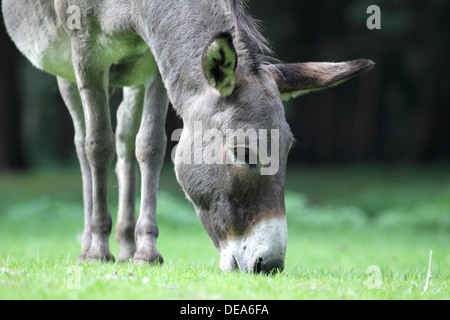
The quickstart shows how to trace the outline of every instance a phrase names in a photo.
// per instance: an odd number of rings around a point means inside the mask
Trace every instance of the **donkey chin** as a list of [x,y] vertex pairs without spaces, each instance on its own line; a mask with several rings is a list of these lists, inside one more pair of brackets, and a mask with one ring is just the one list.
[[278,217],[272,217],[261,220],[249,229],[248,232],[240,236],[231,236],[227,239],[219,242],[220,261],[219,266],[224,271],[231,271],[240,270],[246,272],[250,272],[270,274],[283,271],[286,253],[287,239],[287,224],[285,215]]

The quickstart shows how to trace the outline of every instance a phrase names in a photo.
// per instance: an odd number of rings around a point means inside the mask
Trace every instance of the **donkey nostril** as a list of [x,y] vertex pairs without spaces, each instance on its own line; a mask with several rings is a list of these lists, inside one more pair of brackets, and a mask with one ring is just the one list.
[[263,260],[262,258],[258,258],[255,262],[254,269],[254,273],[261,273],[263,271],[262,268],[262,264]]
[[254,268],[253,269],[255,273],[274,274],[278,273],[283,271],[284,267],[284,261],[276,259],[267,261],[262,258],[258,258],[255,262]]

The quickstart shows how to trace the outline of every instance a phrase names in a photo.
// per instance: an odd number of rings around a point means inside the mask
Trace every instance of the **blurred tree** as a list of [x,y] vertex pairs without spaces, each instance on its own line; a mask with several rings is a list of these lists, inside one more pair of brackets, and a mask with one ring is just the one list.
[[2,60],[0,76],[0,171],[10,169],[24,169],[27,165],[23,155],[21,129],[20,125],[22,113],[21,105],[17,88],[19,81],[17,71],[17,65],[19,54],[13,45],[8,45],[10,41],[5,29],[3,22],[1,20],[0,27],[0,44],[7,44],[2,46],[1,53]]
[[[288,62],[313,61],[340,61],[361,58],[373,59],[378,64],[373,71],[338,87],[323,92],[311,94],[286,103],[287,119],[298,142],[288,158],[293,162],[310,163],[389,162],[419,162],[450,159],[450,64],[448,60],[450,49],[450,3],[446,0],[415,1],[403,0],[361,0],[313,1],[291,0],[280,1],[268,0],[249,0],[249,12],[263,23],[263,32],[270,41],[279,59]],[[0,43],[3,60],[0,78],[0,168],[23,167],[28,163],[32,165],[51,164],[73,158],[76,163],[73,147],[73,131],[68,114],[63,106],[53,78],[31,67],[20,55],[6,34],[2,23],[0,23]],[[381,30],[369,30],[366,25],[368,5],[377,4],[381,10]],[[167,159],[175,143],[169,138],[174,130],[183,127],[180,120],[171,109],[167,120],[168,148]],[[112,113],[115,120],[115,107],[121,99],[120,90],[112,97]]]
[[[425,1],[389,0],[339,0],[332,3],[324,1],[283,1],[260,0],[249,2],[252,13],[263,21],[265,32],[282,61],[333,61],[348,60],[362,57],[372,59],[377,62],[376,68],[368,74],[333,89],[302,97],[287,104],[287,118],[298,141],[297,147],[291,152],[290,160],[310,163],[327,162],[384,161],[400,161],[417,162],[450,158],[450,86],[448,54],[450,50],[450,3],[444,0]],[[368,7],[373,4],[381,7],[381,30],[369,30],[366,25]]]

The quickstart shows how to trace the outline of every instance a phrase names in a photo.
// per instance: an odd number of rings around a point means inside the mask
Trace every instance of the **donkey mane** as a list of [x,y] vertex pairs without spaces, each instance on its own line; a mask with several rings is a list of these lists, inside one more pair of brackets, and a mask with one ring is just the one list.
[[273,53],[266,38],[262,34],[260,31],[261,26],[260,22],[252,17],[246,12],[247,4],[247,0],[214,0],[213,5],[216,15],[219,8],[218,6],[227,6],[221,9],[228,13],[229,13],[230,30],[234,35],[235,46],[239,57],[245,57],[248,61],[251,71],[256,74],[262,64],[272,58],[269,58]]

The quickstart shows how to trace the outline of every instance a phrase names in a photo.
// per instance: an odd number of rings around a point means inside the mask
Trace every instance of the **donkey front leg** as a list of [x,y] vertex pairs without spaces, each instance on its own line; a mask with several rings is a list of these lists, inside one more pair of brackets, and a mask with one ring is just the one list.
[[93,260],[114,261],[114,258],[109,249],[109,238],[112,227],[112,220],[107,204],[107,196],[108,176],[110,167],[115,154],[115,140],[111,125],[110,113],[108,101],[108,87],[109,67],[104,68],[90,62],[92,55],[88,52],[86,52],[86,48],[81,46],[73,40],[73,62],[77,79],[77,83],[83,105],[85,116],[86,132],[85,147],[87,158],[91,167],[92,179],[92,195],[93,205],[90,228],[91,238],[91,245],[86,255],[86,260]]
[[135,145],[136,138],[141,120],[144,101],[145,90],[144,85],[140,87],[126,88],[123,89],[124,98],[117,112],[116,145],[117,161],[116,170],[119,186],[119,202],[118,215],[116,227],[116,239],[119,245],[119,254],[118,261],[123,262],[132,259],[136,251],[135,236],[135,227],[136,223],[135,216],[136,186],[136,168]]
[[92,175],[92,191],[93,207],[91,219],[91,235],[92,239],[90,248],[86,255],[87,260],[97,260],[114,261],[114,258],[109,249],[109,238],[112,227],[112,219],[107,204],[108,180],[109,170],[115,154],[115,138],[111,126],[107,92],[107,88],[100,85],[100,83],[85,85],[78,83],[82,99],[84,105],[86,125],[86,152],[88,160],[90,164]]
[[81,169],[83,186],[84,218],[84,229],[82,239],[82,244],[81,253],[78,258],[78,260],[83,261],[86,259],[86,255],[90,248],[91,244],[91,226],[92,204],[92,182],[91,169],[87,157],[85,147],[85,142],[86,132],[83,108],[80,95],[76,84],[64,79],[58,77],[58,86],[62,97],[68,109],[73,121],[75,134],[75,146]]
[[143,262],[151,264],[159,263],[163,263],[163,259],[156,247],[156,242],[158,235],[158,230],[156,222],[156,205],[160,171],[164,160],[167,139],[165,131],[165,124],[169,100],[160,75],[157,75],[147,86],[141,125],[136,140],[136,157],[139,163],[141,174],[141,202],[140,213],[136,228],[135,235],[137,246],[137,251],[134,256],[134,262],[140,263]]

